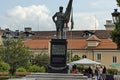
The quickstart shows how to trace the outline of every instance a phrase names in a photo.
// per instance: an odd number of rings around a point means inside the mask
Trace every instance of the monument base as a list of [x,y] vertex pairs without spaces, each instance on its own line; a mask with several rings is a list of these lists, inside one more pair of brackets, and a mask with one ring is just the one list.
[[51,39],[50,44],[50,50],[49,48],[50,52],[50,64],[48,66],[48,73],[67,73],[68,71],[68,66],[66,65],[66,61],[67,47],[67,40],[65,39]]

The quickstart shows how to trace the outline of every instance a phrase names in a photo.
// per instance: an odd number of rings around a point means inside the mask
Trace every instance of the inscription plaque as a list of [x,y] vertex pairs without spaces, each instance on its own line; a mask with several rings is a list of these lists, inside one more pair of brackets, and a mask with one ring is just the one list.
[[52,55],[65,55],[65,45],[52,45]]

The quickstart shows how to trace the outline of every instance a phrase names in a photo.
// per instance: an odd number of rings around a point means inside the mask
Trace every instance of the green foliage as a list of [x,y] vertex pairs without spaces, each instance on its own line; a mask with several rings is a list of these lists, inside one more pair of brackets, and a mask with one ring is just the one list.
[[77,55],[74,55],[72,59],[72,61],[75,61],[80,59],[81,58]]
[[3,56],[4,48],[3,46],[0,46],[0,61],[2,61],[2,59],[4,55]]
[[120,0],[115,0],[117,1],[117,5],[120,6]]
[[78,68],[79,72],[83,72],[84,68],[84,66],[82,65],[77,65],[77,70]]
[[118,71],[118,74],[120,74],[120,71]]
[[2,61],[0,61],[0,72],[8,72],[10,68],[9,64],[6,63]]
[[25,68],[21,67],[17,69],[16,68],[16,72],[27,72]]
[[111,37],[114,43],[115,42],[117,45],[117,49],[120,49],[120,23],[118,23],[117,25],[116,23],[115,29],[112,31],[111,31],[110,35],[111,33]]
[[45,67],[40,67],[36,65],[32,65],[34,66],[30,66],[29,71],[30,72],[45,72]]
[[33,65],[34,66],[30,66],[29,71],[30,72],[39,72],[39,68],[40,70],[39,66]]
[[40,72],[46,72],[46,70],[44,66],[40,67]]
[[49,63],[49,58],[48,54],[42,53],[41,54],[35,55],[35,57],[33,59],[32,64],[38,65],[39,66],[43,66],[47,67],[47,66]]
[[71,60],[69,59],[72,59],[72,52],[68,51],[70,52],[67,52],[67,62],[68,64]]
[[110,74],[117,74],[118,70],[116,69],[107,69],[107,73]]
[[67,61],[68,62],[69,62],[70,54],[70,52],[67,52],[67,57],[66,55]]
[[0,47],[3,49],[1,50],[0,48],[0,54],[2,54],[1,60],[2,58],[2,60],[10,65],[10,74],[14,75],[15,72],[17,68],[22,66],[26,66],[26,64],[28,64],[30,60],[30,53],[32,52],[30,52],[28,47],[24,46],[22,40],[20,39],[16,40],[14,39],[10,39],[8,40],[9,44],[5,46]]

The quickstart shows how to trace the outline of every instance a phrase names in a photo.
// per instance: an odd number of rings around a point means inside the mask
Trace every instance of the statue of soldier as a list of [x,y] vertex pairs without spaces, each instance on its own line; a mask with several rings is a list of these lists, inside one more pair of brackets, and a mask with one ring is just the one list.
[[63,13],[63,8],[61,5],[59,8],[59,12],[56,12],[53,16],[52,18],[56,26],[56,35],[57,39],[63,39],[64,35],[63,32],[64,24],[69,22],[70,15],[71,11],[72,3],[73,0],[69,0],[68,6],[67,7],[65,13]]
[[[58,39],[60,37],[63,38],[63,30],[65,21],[64,17],[65,18],[63,11],[63,7],[61,5],[59,8],[59,12],[56,12],[52,18],[56,26],[56,35]],[[59,37],[59,35],[60,35],[60,36]]]

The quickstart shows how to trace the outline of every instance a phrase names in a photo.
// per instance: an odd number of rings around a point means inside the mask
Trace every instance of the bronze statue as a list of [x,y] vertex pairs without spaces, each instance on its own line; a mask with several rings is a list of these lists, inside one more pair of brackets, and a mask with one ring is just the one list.
[[59,8],[59,12],[56,12],[52,18],[56,26],[56,35],[57,39],[63,39],[64,36],[63,31],[63,30],[65,23],[68,23],[69,21],[71,11],[72,3],[73,0],[69,0],[68,6],[67,7],[65,13],[63,13],[63,8],[61,5]]

